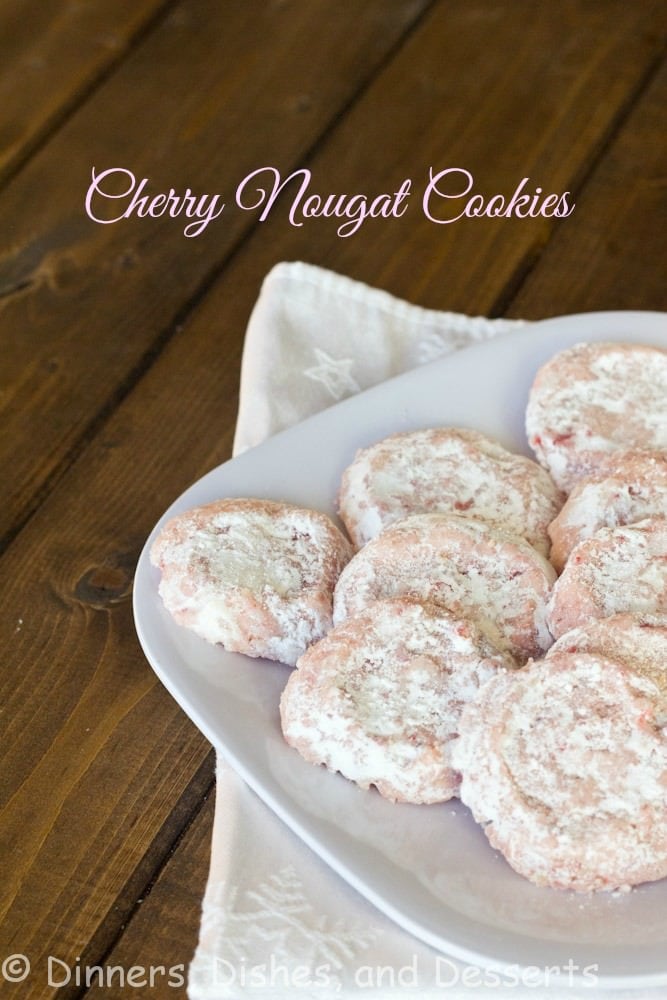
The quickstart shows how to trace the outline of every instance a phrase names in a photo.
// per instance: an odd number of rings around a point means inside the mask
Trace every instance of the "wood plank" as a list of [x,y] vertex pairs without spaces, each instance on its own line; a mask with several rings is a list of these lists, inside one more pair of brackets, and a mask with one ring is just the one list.
[[6,354],[0,383],[4,432],[0,445],[0,537],[16,528],[39,500],[48,481],[78,446],[93,420],[115,401],[187,301],[199,292],[252,222],[246,213],[230,214],[193,239],[184,237],[182,219],[128,219],[116,225],[99,225],[87,217],[83,207],[93,168],[130,168],[138,178],[149,177],[152,191],[223,193],[226,199],[246,172],[267,161],[293,166],[364,83],[429,2],[414,0],[406,4],[320,0],[304,5],[237,0],[215,5],[207,0],[183,0],[0,195],[0,231],[10,241],[0,255],[0,338]]
[[0,36],[3,46],[3,57],[0,67],[0,106],[3,110],[0,132],[0,184],[19,167],[52,130],[90,93],[91,89],[118,64],[131,46],[172,2],[163,0],[102,0],[94,3],[64,3],[60,0],[5,0],[0,7]]
[[[568,311],[614,308],[666,308],[662,278],[665,251],[662,221],[662,184],[667,168],[665,148],[659,140],[663,111],[667,98],[667,67],[663,67],[579,196],[577,213],[559,230],[508,312],[512,315],[539,318],[561,309]],[[172,960],[187,963],[197,940],[200,897],[193,900],[192,886],[204,886],[207,870],[212,808],[198,816],[178,852],[169,860],[153,891],[105,961],[107,965],[129,966],[145,955],[144,963]],[[174,926],[173,913],[182,914],[184,931]]]
[[[156,971],[150,996],[156,1000],[186,1000],[186,987],[177,985],[181,979],[187,979],[187,972],[198,936],[201,907],[208,873],[214,810],[214,792],[207,799],[148,894],[141,901],[133,915],[127,929],[101,965],[105,971],[115,965],[126,971],[136,965],[145,969],[165,967],[165,975]],[[129,991],[109,978],[85,992],[86,1000],[127,1000]]]
[[[80,954],[111,940],[131,906],[133,886],[124,881],[139,856],[155,865],[162,849],[150,846],[204,760],[204,743],[188,730],[180,732],[185,750],[173,775],[174,750],[156,747],[156,739],[174,726],[173,705],[153,680],[130,632],[128,592],[133,562],[150,525],[185,484],[230,453],[242,332],[263,273],[275,260],[297,255],[356,273],[435,305],[481,311],[505,290],[523,256],[535,246],[544,227],[530,224],[509,236],[502,224],[479,222],[478,237],[455,241],[440,269],[425,281],[422,267],[412,267],[413,253],[424,255],[428,232],[432,256],[438,260],[449,237],[434,226],[378,225],[351,241],[333,239],[326,225],[290,229],[278,214],[257,231],[96,437],[63,477],[2,559],[0,637],[5,653],[0,692],[7,702],[6,716],[17,720],[2,751],[7,804],[0,829],[3,850],[24,841],[5,883],[3,938],[30,950],[37,960],[66,943]],[[455,136],[442,111],[443,93],[460,85],[459,48],[471,59],[478,43],[481,13],[489,20],[497,6],[489,1],[460,8],[455,24],[448,7],[438,7],[326,142],[313,162],[313,171],[337,184],[351,178],[349,162],[358,166],[380,119],[386,157],[397,156],[401,172],[444,157]],[[493,121],[518,118],[526,92],[540,92],[543,111],[560,97],[581,126],[610,77],[627,81],[589,133],[593,150],[626,104],[630,80],[638,84],[652,50],[628,47],[631,69],[620,58],[620,38],[635,7],[618,6],[619,35],[594,58],[586,18],[598,29],[597,12],[584,3],[576,41],[570,31],[556,32],[550,10],[543,11],[536,40],[551,44],[549,59],[535,56],[535,46],[520,47],[509,79],[505,69],[515,33],[513,24],[497,25],[485,59],[496,62],[496,76],[487,68],[486,87],[468,133],[467,146],[490,159],[498,143]],[[590,160],[591,149],[563,126],[550,155],[565,180]],[[554,127],[548,117],[541,133],[530,115],[519,146],[529,163],[537,160]],[[473,287],[469,284],[480,247],[495,247],[493,272]],[[132,747],[131,802],[126,808],[121,747]],[[390,170],[373,149],[369,185],[386,183]],[[493,181],[504,182],[523,161],[511,159],[494,168]],[[95,768],[103,772],[117,798],[97,794]],[[157,804],[152,798],[156,785],[163,789],[168,775],[172,784]],[[570,86],[563,86],[562,63],[569,52]],[[412,128],[415,106],[423,123],[420,136]],[[577,70],[589,81],[585,93],[576,85]],[[92,814],[79,831],[71,817]],[[81,737],[87,725],[95,735],[89,742]],[[389,119],[386,107],[406,109]]]
[[642,309],[667,311],[667,287],[665,281],[665,242],[667,154],[664,139],[664,111],[667,104],[667,63],[663,63],[647,94],[604,158],[599,169],[580,197],[576,214],[560,228],[535,267],[516,294],[508,310],[510,316],[538,317],[591,310]]

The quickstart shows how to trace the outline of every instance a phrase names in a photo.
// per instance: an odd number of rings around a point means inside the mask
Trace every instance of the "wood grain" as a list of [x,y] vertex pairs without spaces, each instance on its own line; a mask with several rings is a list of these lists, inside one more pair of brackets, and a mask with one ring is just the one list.
[[663,63],[628,123],[608,150],[598,169],[579,199],[575,215],[560,227],[532,273],[528,276],[509,307],[508,315],[531,317],[594,310],[632,309],[667,310],[667,286],[665,282],[665,225],[667,218],[667,150],[664,138],[664,111],[667,104],[667,64]]
[[0,106],[3,110],[0,132],[0,184],[22,164],[46,138],[123,58],[129,49],[174,0],[103,0],[93,3],[64,2],[60,0],[5,0],[0,6],[0,35],[3,45],[3,58],[0,64]]
[[[102,964],[104,970],[116,965],[126,971],[135,966],[146,969],[165,967],[165,974],[156,973],[150,995],[155,1000],[186,1000],[186,985],[178,986],[181,979],[187,980],[187,973],[197,939],[210,852],[215,798],[213,792],[207,799],[147,895],[141,899],[128,927]],[[108,985],[95,985],[85,993],[87,1000],[127,1000],[128,992],[117,981]]]
[[0,195],[0,230],[9,241],[0,255],[0,336],[6,353],[1,379],[4,433],[0,442],[0,538],[24,520],[68,455],[76,451],[87,431],[118,399],[189,301],[198,295],[252,221],[246,213],[231,214],[194,239],[184,238],[182,219],[128,219],[116,225],[98,225],[85,215],[84,202],[93,169],[129,168],[138,180],[149,176],[152,193],[191,190],[228,198],[244,175],[264,162],[293,165],[344,108],[426,6],[426,0],[390,5],[378,0],[363,4],[317,0],[307,4],[237,0],[216,4],[201,0],[182,0]]

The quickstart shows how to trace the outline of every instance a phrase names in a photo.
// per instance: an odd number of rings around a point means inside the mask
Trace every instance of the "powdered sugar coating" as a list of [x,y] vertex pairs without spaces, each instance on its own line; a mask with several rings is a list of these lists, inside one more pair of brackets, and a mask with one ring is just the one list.
[[589,481],[610,478],[620,478],[632,481],[646,479],[659,482],[667,481],[667,452],[661,452],[645,450],[635,451],[618,450],[599,455],[596,459],[596,468],[585,478]]
[[548,612],[548,626],[556,639],[570,630],[589,621],[608,617],[619,612],[667,613],[667,518],[653,517],[628,525],[615,528],[603,528],[576,546],[554,588]]
[[324,514],[287,504],[253,499],[225,499],[189,511],[170,519],[151,548],[151,560],[162,572],[158,593],[175,620],[211,643],[219,643],[229,650],[294,664],[310,644],[326,633],[332,624],[332,594],[338,575],[353,553],[350,543]]
[[667,452],[667,351],[642,345],[614,343],[582,343],[557,354],[539,370],[530,393],[526,414],[526,428],[529,442],[541,464],[547,468],[560,488],[568,492],[578,480],[591,476],[604,458],[611,452],[648,451]]
[[393,524],[357,553],[342,573],[334,592],[334,622],[338,624],[347,617],[356,615],[375,600],[405,595],[416,600],[432,600],[456,614],[474,621],[499,649],[508,652],[521,662],[546,650],[552,641],[546,625],[546,606],[555,573],[551,565],[524,540],[504,534],[480,522],[452,515],[426,514],[416,515]]
[[494,527],[525,538],[544,555],[548,555],[549,543],[547,527],[562,505],[563,497],[547,473],[530,459],[510,453],[496,442],[476,431],[457,428],[433,428],[392,435],[367,448],[358,451],[353,462],[343,474],[339,497],[339,513],[353,541],[360,548],[393,522],[414,514],[437,512],[458,514],[480,520]]
[[601,527],[613,527],[633,523],[652,515],[667,516],[667,464],[661,467],[655,463],[656,467],[651,475],[619,475],[602,479],[578,483],[571,492],[563,508],[548,528],[552,543],[551,560],[557,571],[561,571],[574,547],[582,540],[592,537]]
[[564,653],[592,653],[613,661],[622,663],[653,682],[659,691],[665,723],[667,725],[667,615],[620,613],[604,619],[594,621],[573,629],[561,636],[547,652],[547,658]]
[[491,844],[500,850],[513,868],[536,884],[579,891],[610,890],[667,877],[667,734],[656,720],[657,690],[652,682],[620,664],[595,655],[560,653],[518,672],[499,674],[485,685],[476,701],[466,706],[460,721],[460,736],[453,748],[453,764],[463,773],[460,795],[484,829]]
[[458,722],[463,705],[477,696],[480,686],[500,668],[515,666],[509,657],[502,656],[471,622],[460,620],[435,605],[399,600],[377,602],[359,615],[338,625],[300,659],[288,682],[281,700],[281,719],[284,737],[307,761],[338,771],[364,788],[374,784],[385,798],[418,804],[445,801],[457,792],[460,776],[451,767],[451,746],[458,733]]

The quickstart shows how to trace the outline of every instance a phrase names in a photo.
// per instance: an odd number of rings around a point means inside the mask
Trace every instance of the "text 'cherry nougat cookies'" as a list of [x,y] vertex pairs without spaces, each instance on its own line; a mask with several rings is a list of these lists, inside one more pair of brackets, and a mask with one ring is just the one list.
[[557,354],[540,369],[532,386],[526,413],[526,429],[529,442],[541,464],[547,468],[559,488],[569,492],[578,480],[592,476],[611,453],[639,451],[667,453],[667,352],[650,346],[616,343],[582,343]]
[[662,463],[653,458],[638,462],[631,458],[620,462],[613,476],[601,479],[582,481],[574,487],[563,508],[548,528],[552,543],[550,559],[557,571],[561,571],[575,546],[603,527],[613,527],[633,523],[652,515],[667,516],[667,460]]
[[324,635],[332,625],[332,592],[338,576],[352,554],[352,546],[328,517],[317,512],[278,502],[250,499],[225,499],[177,515],[166,524],[151,549],[151,560],[161,571],[159,592],[165,605],[176,621],[211,643],[220,643],[228,650],[281,661],[292,666],[312,642]]
[[438,603],[458,616],[473,620],[498,648],[511,654],[520,662],[539,655],[551,645],[552,640],[546,625],[546,606],[556,574],[548,561],[523,539],[504,534],[480,522],[457,516],[438,514],[424,514],[407,518],[392,525],[358,552],[341,574],[334,593],[334,620],[336,624],[359,613],[376,600],[401,596]]
[[603,528],[574,548],[562,574],[555,584],[548,611],[548,626],[555,639],[572,629],[595,619],[603,619],[620,612],[667,613],[667,518],[653,517],[628,525],[615,528]]
[[515,666],[511,658],[501,655],[471,622],[460,620],[436,605],[399,600],[377,602],[359,615],[338,625],[300,659],[288,682],[281,700],[281,718],[284,737],[308,762],[324,765],[365,787],[375,785],[384,797],[417,804],[444,801],[456,793],[460,777],[451,767],[451,746],[458,732],[458,722],[463,705],[476,696],[481,685],[500,669]]
[[460,736],[453,746],[453,764],[463,773],[459,797],[469,806],[493,846],[500,850],[515,870],[538,885],[582,891],[609,890],[667,877],[667,739],[664,695],[653,681],[614,661],[596,655],[560,653],[514,673],[498,674],[483,687],[477,700],[464,708],[459,727]]
[[407,516],[424,513],[451,513],[473,518],[524,538],[546,556],[549,548],[547,526],[555,517],[564,499],[547,473],[531,459],[510,453],[496,442],[476,431],[456,428],[434,428],[394,434],[359,452],[343,474],[339,497],[339,513],[354,543],[360,548],[391,524]]

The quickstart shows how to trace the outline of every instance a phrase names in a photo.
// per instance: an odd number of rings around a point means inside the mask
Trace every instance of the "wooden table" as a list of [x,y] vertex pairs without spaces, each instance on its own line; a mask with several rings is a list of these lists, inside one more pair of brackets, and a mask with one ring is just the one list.
[[[324,265],[432,308],[531,318],[595,309],[667,309],[664,276],[665,109],[664,4],[652,0],[546,3],[537,0],[220,0],[96,0],[1,0],[0,319],[2,326],[1,555],[2,628],[2,935],[0,958],[23,952],[33,963],[30,977],[2,993],[15,997],[185,996],[162,980],[152,991],[78,986],[49,987],[46,972],[49,954],[70,965],[188,965],[195,946],[211,836],[214,758],[209,746],[157,681],[142,655],[133,628],[130,597],[135,560],[154,521],[187,484],[230,455],[244,328],[263,276],[276,261],[298,259]],[[353,236],[339,238],[331,218],[288,224],[289,197],[280,200],[265,222],[233,203],[239,180],[265,166],[312,170],[312,191],[322,194],[392,192],[408,177],[414,190],[403,217],[367,221]],[[482,196],[510,195],[524,176],[547,192],[569,192],[577,207],[568,218],[469,218],[437,225],[421,212],[420,194],[430,169],[466,168]],[[132,216],[107,226],[90,219],[84,206],[92,172],[121,167],[149,181],[150,192],[220,193],[226,210],[197,237],[184,237],[182,218]],[[107,200],[93,211],[109,219],[119,203]]]

